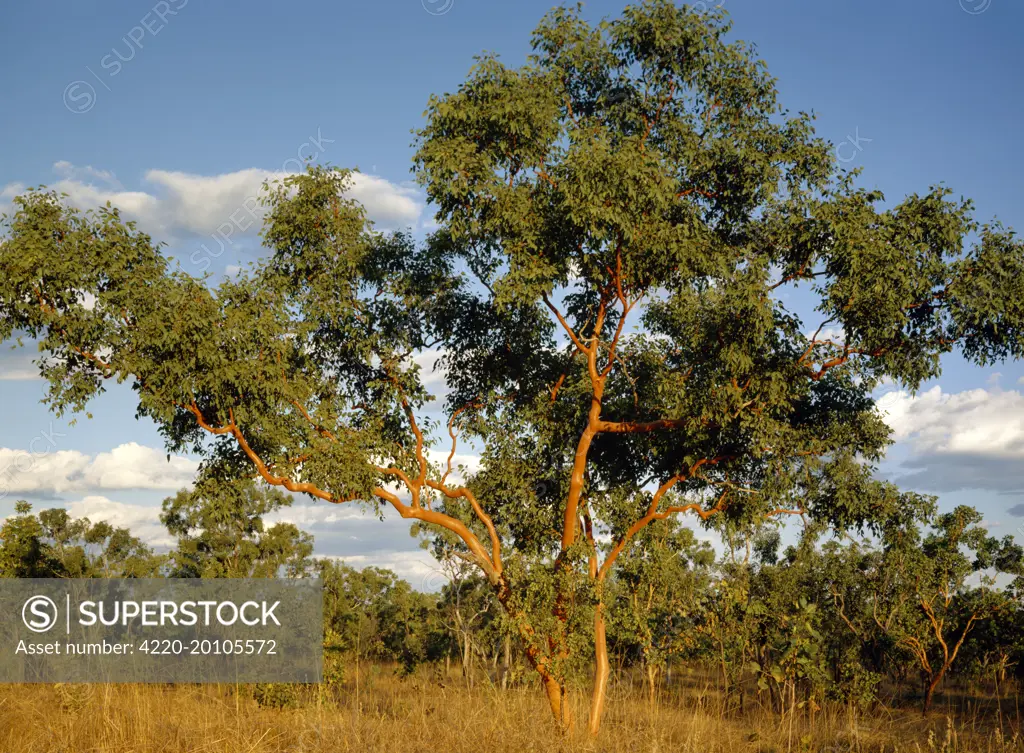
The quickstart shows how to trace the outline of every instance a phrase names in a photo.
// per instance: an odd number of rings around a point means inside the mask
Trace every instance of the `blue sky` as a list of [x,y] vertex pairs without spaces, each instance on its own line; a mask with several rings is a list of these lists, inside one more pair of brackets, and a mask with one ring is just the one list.
[[[524,61],[530,35],[552,0],[501,3],[481,0],[389,0],[359,3],[172,0],[154,2],[42,0],[8,7],[0,31],[0,138],[0,207],[28,185],[55,184],[83,205],[110,198],[171,248],[185,266],[221,273],[258,252],[245,205],[262,176],[295,170],[304,157],[363,170],[357,192],[381,227],[424,228],[430,216],[411,181],[411,130],[420,126],[428,95],[456,89],[482,50],[496,51],[508,65]],[[1024,5],[1006,0],[907,0],[897,3],[726,0],[737,38],[754,42],[778,81],[784,105],[818,113],[817,131],[834,143],[845,167],[863,166],[862,184],[882,189],[891,201],[939,182],[975,200],[978,219],[1024,224],[1024,149],[1019,136],[1024,108],[1024,45],[1020,44]],[[168,467],[153,425],[135,422],[133,406],[122,391],[108,394],[74,428],[48,414],[24,352],[0,354],[0,470],[2,516],[23,496],[39,507],[67,503],[74,511],[143,527],[159,543],[152,511],[190,474],[187,462]],[[924,491],[942,493],[942,506],[965,502],[979,506],[995,533],[1013,533],[1024,521],[1024,478],[1024,367],[1013,363],[981,371],[950,358],[943,376],[917,396],[894,392],[882,398],[899,438],[884,472]],[[402,522],[359,518],[346,511],[317,508],[291,513],[307,522],[322,553],[353,556],[356,563],[390,564],[413,576],[427,572]],[[594,20],[620,12],[621,1],[587,3],[585,13]]]

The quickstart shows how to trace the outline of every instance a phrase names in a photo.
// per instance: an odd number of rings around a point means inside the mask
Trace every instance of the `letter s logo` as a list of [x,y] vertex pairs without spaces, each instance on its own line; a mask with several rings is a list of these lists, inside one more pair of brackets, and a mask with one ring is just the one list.
[[22,612],[23,622],[32,632],[41,633],[48,631],[56,624],[58,617],[58,611],[55,603],[48,596],[38,595],[30,598],[25,602]]

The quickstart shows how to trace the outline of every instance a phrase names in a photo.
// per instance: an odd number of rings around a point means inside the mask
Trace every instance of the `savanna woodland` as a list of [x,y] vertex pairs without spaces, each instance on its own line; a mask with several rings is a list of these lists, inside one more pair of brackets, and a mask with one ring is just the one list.
[[[37,341],[46,402],[57,415],[82,412],[112,384],[133,390],[138,418],[156,422],[170,452],[202,458],[196,485],[165,501],[162,519],[175,548],[157,555],[129,531],[22,504],[0,531],[3,576],[322,577],[325,585],[326,671],[323,685],[252,687],[260,708],[316,708],[318,737],[292,737],[298,710],[243,749],[341,749],[359,736],[367,750],[388,723],[453,750],[447,730],[503,720],[508,749],[572,745],[652,749],[903,749],[898,729],[881,742],[864,721],[888,716],[922,724],[919,708],[972,714],[970,744],[957,723],[926,742],[934,750],[1020,750],[1015,711],[1024,663],[1021,547],[990,535],[970,506],[941,513],[936,499],[901,490],[876,474],[891,437],[871,394],[884,380],[912,390],[940,373],[943,354],[956,353],[981,367],[1024,355],[1024,247],[1009,228],[974,221],[971,203],[938,186],[896,199],[859,187],[857,174],[839,169],[833,144],[815,135],[810,114],[785,110],[766,66],[749,45],[731,40],[726,15],[648,0],[594,26],[575,7],[552,10],[535,30],[528,64],[514,68],[482,55],[456,92],[431,97],[415,139],[414,173],[436,213],[437,228],[421,243],[407,233],[378,233],[349,194],[350,171],[320,165],[265,186],[264,257],[230,279],[191,276],[113,206],[82,212],[43,188],[19,195],[0,244],[0,339]],[[291,503],[292,496],[402,516],[450,576],[440,593],[420,594],[391,573],[313,559],[311,538],[292,524],[263,525],[263,516]],[[444,382],[443,416],[430,412],[423,353]],[[786,309],[786,293],[798,287],[814,300],[813,319]],[[177,688],[164,701],[204,717],[195,689]],[[142,689],[107,690],[104,703],[132,706]],[[62,688],[64,706],[79,708],[90,691]],[[186,737],[147,717],[154,740]],[[723,541],[724,556],[699,535],[703,527]],[[394,667],[384,705],[380,667]],[[454,463],[465,452],[481,458],[472,470]],[[477,740],[499,750],[494,725]],[[8,702],[0,711],[12,725],[21,707]],[[344,707],[364,721],[337,722]]]

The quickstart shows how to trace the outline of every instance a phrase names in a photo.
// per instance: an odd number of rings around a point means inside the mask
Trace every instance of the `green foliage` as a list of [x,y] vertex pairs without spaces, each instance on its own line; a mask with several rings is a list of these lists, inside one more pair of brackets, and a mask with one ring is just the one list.
[[[853,176],[838,172],[830,145],[814,136],[810,115],[788,113],[778,104],[774,81],[748,45],[728,42],[725,18],[655,1],[631,6],[618,18],[591,27],[576,8],[554,9],[533,36],[534,55],[519,69],[483,55],[457,92],[430,98],[426,124],[417,134],[416,170],[442,225],[429,249],[459,259],[474,281],[448,300],[451,329],[442,361],[450,378],[449,409],[478,405],[461,426],[484,446],[484,466],[470,484],[505,539],[525,561],[514,574],[530,573],[511,596],[533,622],[557,634],[555,662],[588,616],[569,626],[574,609],[596,598],[551,563],[585,580],[587,557],[572,550],[577,504],[613,542],[626,542],[648,508],[661,517],[687,507],[726,518],[723,527],[742,532],[776,509],[801,511],[838,528],[879,525],[925,502],[871,477],[889,437],[869,395],[881,377],[913,387],[938,374],[940,354],[958,348],[976,362],[1022,354],[1020,298],[1006,271],[1024,269],[1022,245],[1001,227],[975,227],[967,203],[940,187],[882,208],[882,194],[857,188]],[[803,322],[785,308],[776,290],[797,284],[807,285],[818,300],[819,321]],[[465,521],[474,520],[460,500],[445,509]],[[981,241],[969,250],[963,240],[977,230]],[[653,494],[664,480],[676,495]],[[639,311],[638,324],[620,326]]]
[[70,517],[66,510],[59,508],[44,510],[38,516],[31,514],[31,505],[20,500],[15,506],[15,516],[8,518],[0,529],[0,577],[41,578],[152,577],[158,574],[164,563],[164,558],[155,554],[126,528],[116,528],[106,522],[91,523],[87,518],[75,519]]
[[200,480],[193,489],[180,491],[173,497],[164,500],[161,520],[178,542],[171,556],[171,575],[175,577],[275,577],[282,573],[292,577],[299,577],[312,571],[312,537],[289,523],[279,523],[268,528],[264,527],[263,516],[292,504],[292,497],[276,489],[257,485],[252,480],[228,481],[208,477]]
[[16,515],[5,521],[0,533],[2,544],[0,551],[0,574],[4,577],[45,577],[59,567],[52,559],[42,541],[43,531],[38,519],[30,514],[31,507],[25,501],[18,501],[15,507]]
[[750,668],[758,677],[758,688],[762,690],[773,690],[781,702],[780,707],[784,709],[789,698],[795,698],[796,687],[802,684],[807,687],[808,694],[815,692],[823,683],[825,672],[821,660],[822,636],[816,628],[818,621],[817,607],[803,597],[783,613],[775,612],[764,616],[775,624],[760,647],[760,663],[752,661]]
[[345,659],[343,651],[343,643],[340,636],[332,631],[326,631],[324,642],[323,673],[322,685],[325,691],[330,694],[334,694],[341,688],[345,675]]
[[881,674],[869,670],[856,662],[840,664],[837,671],[835,679],[830,682],[825,693],[829,699],[846,703],[864,709],[876,702],[878,698],[878,688],[883,678]]
[[323,559],[317,562],[317,573],[323,584],[326,634],[333,637],[330,644],[332,651],[349,653],[358,658],[399,663],[403,674],[410,675],[420,663],[430,658],[437,658],[436,644],[440,627],[434,599],[428,595],[414,591],[409,584],[390,571],[372,567],[359,570],[339,562]]
[[288,683],[258,683],[253,686],[253,698],[260,707],[279,709],[293,707],[298,701],[298,695],[294,684]]
[[621,656],[640,662],[657,673],[675,656],[692,656],[696,629],[700,619],[698,609],[702,596],[710,588],[710,567],[716,558],[711,547],[706,541],[698,542],[692,530],[681,526],[677,519],[668,519],[649,526],[637,537],[629,551],[623,554],[617,576],[608,586],[610,592],[604,596],[611,612],[613,649]]

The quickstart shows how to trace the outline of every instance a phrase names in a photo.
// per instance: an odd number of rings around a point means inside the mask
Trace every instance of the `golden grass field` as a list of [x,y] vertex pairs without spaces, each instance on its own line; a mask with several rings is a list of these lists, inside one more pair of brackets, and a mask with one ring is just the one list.
[[[252,688],[231,686],[45,685],[0,686],[0,753],[87,752],[122,753],[150,751],[232,753],[449,751],[453,753],[526,753],[552,751],[641,751],[655,753],[771,751],[915,751],[969,752],[1024,751],[1015,697],[981,703],[964,702],[956,713],[942,698],[928,718],[912,707],[858,714],[843,706],[824,707],[812,717],[779,718],[748,701],[745,712],[724,714],[713,691],[691,687],[684,693],[663,695],[653,712],[639,689],[623,684],[613,687],[602,735],[594,742],[583,731],[563,736],[556,731],[540,692],[533,687],[504,691],[479,682],[471,692],[460,678],[443,680],[426,671],[402,681],[387,669],[378,668],[360,679],[358,702],[352,680],[329,698],[311,689],[302,693],[299,707],[281,709],[260,707],[252,698]],[[585,698],[575,698],[578,719],[584,719]]]

